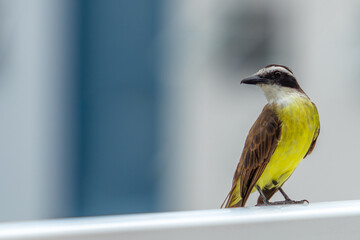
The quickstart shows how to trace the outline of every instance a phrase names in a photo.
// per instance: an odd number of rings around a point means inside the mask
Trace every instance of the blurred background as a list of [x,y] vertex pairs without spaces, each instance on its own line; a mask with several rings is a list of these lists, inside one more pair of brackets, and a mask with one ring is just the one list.
[[[218,208],[230,189],[233,175],[248,131],[266,103],[261,90],[252,86],[240,86],[240,80],[271,63],[283,64],[291,68],[305,91],[317,105],[320,114],[321,132],[315,151],[303,161],[283,189],[294,199],[307,199],[311,202],[360,199],[360,191],[357,187],[360,163],[358,159],[360,110],[360,2],[352,0],[334,2],[305,0],[301,1],[200,0],[196,1],[130,0],[49,1],[45,0],[0,0],[0,221],[12,221],[47,218]],[[247,206],[253,206],[258,194],[253,194]]]

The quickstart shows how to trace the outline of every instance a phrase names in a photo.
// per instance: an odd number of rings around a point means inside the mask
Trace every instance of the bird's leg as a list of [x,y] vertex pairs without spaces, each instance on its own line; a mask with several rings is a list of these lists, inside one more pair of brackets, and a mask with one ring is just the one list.
[[[296,201],[291,199],[290,198],[284,191],[280,185],[279,190],[281,194],[282,194],[285,199],[285,201],[279,201],[279,203],[288,204],[298,204],[309,203],[309,201],[305,200]],[[278,183],[275,181],[273,181],[273,185],[274,183],[275,187]]]
[[[299,204],[310,203],[306,200],[296,201],[289,198],[289,197],[284,191],[281,187],[278,188],[281,193],[285,199],[286,200],[282,201],[269,202],[266,197],[262,190],[261,190],[259,186],[256,186],[256,188],[260,194],[261,197],[264,203],[265,204],[258,204],[255,206],[261,206],[278,205],[286,205],[295,204]],[[276,186],[278,184],[275,182],[272,183]]]
[[260,195],[261,196],[264,203],[265,204],[257,204],[256,206],[268,205],[272,205],[271,204],[267,199],[265,195],[262,191],[258,185],[256,185],[256,189],[257,189]]
[[288,196],[280,186],[279,189],[279,190],[281,194],[282,194],[285,199],[285,201],[281,201],[285,203],[283,204],[302,204],[306,203],[309,204],[309,201],[307,200],[302,200],[298,201],[290,199]]
[[[293,199],[292,201],[284,191],[281,186],[278,188],[281,193],[285,199],[285,200],[289,202],[293,201]],[[273,180],[272,182],[275,187],[278,185],[278,182]]]
[[294,201],[292,200],[291,200],[281,187],[279,187],[279,190],[281,194],[282,194],[286,201]]
[[266,197],[265,195],[258,185],[256,185],[256,189],[257,189],[263,201],[263,204],[258,204],[255,206],[263,206],[276,205],[280,205],[285,204],[287,203],[279,202],[269,202]]

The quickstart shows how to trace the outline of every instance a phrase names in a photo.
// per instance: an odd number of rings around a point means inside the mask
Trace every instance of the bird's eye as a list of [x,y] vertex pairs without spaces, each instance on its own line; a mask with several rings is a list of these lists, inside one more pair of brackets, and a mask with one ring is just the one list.
[[275,71],[274,74],[275,77],[278,78],[282,75],[281,74],[279,71]]

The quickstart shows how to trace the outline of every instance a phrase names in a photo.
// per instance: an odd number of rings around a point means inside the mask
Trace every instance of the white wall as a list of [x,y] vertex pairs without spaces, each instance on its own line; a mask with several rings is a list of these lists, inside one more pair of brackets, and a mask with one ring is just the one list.
[[[164,63],[163,82],[166,87],[163,94],[165,125],[162,161],[167,167],[164,184],[164,197],[167,208],[180,210],[187,209],[219,208],[230,188],[233,174],[239,158],[248,131],[267,101],[260,90],[250,86],[240,86],[239,81],[264,66],[262,60],[267,64],[276,63],[287,65],[293,70],[303,88],[317,105],[319,110],[321,123],[321,132],[316,149],[311,156],[304,160],[284,187],[288,194],[295,199],[307,199],[311,202],[360,199],[360,191],[352,184],[358,182],[358,172],[360,162],[357,158],[360,132],[360,113],[359,84],[360,34],[357,25],[360,16],[358,3],[350,0],[336,3],[326,2],[326,6],[320,1],[309,1],[289,2],[280,0],[266,4],[268,2],[234,1],[230,0],[192,1],[171,1],[166,8],[164,38],[169,42],[164,51]],[[240,61],[239,70],[229,71],[221,53],[222,35],[228,26],[224,25],[229,13],[237,9],[244,12],[249,7],[273,13],[273,23],[275,28],[271,30],[271,47],[269,56],[257,62]],[[254,26],[249,25],[245,31],[239,27],[240,34],[254,34]],[[248,205],[254,205],[257,194],[253,194]],[[247,49],[248,45],[241,46],[241,41],[238,46]],[[231,31],[238,31],[234,25]]]
[[64,201],[62,184],[60,176],[65,169],[62,167],[67,158],[64,148],[65,131],[64,104],[69,95],[66,88],[68,78],[66,74],[68,66],[64,60],[66,53],[67,33],[71,29],[65,29],[63,20],[67,19],[66,12],[67,1],[56,1],[36,0],[30,1],[12,0],[0,1],[0,32],[1,36],[0,45],[0,196],[0,220],[19,220],[41,218],[54,216],[64,211],[63,206]]

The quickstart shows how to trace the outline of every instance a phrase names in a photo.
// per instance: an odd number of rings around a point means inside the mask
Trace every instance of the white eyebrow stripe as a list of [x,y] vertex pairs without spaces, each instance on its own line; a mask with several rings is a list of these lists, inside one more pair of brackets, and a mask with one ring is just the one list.
[[288,74],[292,76],[294,76],[291,72],[284,68],[279,66],[270,66],[272,67],[268,67],[260,69],[256,74],[257,75],[264,75],[271,72],[280,71]]

